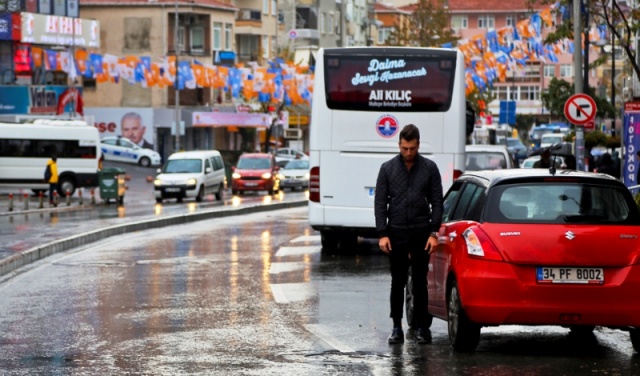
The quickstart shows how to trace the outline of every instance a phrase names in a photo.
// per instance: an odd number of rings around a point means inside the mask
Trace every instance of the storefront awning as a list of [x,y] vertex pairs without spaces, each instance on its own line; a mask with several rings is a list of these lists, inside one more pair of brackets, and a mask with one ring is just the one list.
[[241,127],[266,128],[270,126],[272,121],[270,114],[258,113],[239,113],[217,112],[192,112],[192,122],[194,127]]
[[295,50],[294,60],[294,64],[302,66],[315,66],[316,62],[316,54],[317,48],[304,48]]

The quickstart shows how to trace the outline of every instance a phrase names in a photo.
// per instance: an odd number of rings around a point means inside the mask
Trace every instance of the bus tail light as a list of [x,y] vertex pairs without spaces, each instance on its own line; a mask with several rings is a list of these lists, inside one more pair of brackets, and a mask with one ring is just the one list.
[[313,202],[320,202],[320,185],[319,166],[315,166],[310,169],[309,192],[309,200]]
[[453,179],[454,181],[460,177],[463,173],[463,171],[458,170],[454,170],[453,173]]

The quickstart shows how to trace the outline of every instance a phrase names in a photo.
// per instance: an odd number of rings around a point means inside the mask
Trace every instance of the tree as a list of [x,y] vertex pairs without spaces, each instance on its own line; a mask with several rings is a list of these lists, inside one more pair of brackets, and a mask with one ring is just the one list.
[[399,18],[385,44],[392,46],[404,46],[427,47],[439,46],[443,44],[456,42],[458,40],[450,26],[450,16],[445,4],[444,0],[418,0],[415,8],[411,15],[406,18]]
[[[553,77],[548,87],[547,91],[541,94],[541,98],[544,106],[549,110],[552,116],[560,118],[564,118],[564,107],[566,102],[575,92],[575,86],[564,80],[557,79],[556,77]],[[615,109],[607,99],[595,95],[593,96],[597,109],[596,116],[603,118],[615,116]],[[590,92],[594,93],[595,92],[592,88]]]

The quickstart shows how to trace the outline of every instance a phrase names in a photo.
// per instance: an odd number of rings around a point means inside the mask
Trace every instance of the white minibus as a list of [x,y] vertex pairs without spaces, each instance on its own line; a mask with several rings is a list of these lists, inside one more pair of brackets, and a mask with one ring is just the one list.
[[57,156],[58,173],[59,177],[58,190],[60,197],[65,197],[67,191],[72,195],[76,189],[82,187],[91,188],[99,186],[98,176],[101,165],[100,137],[98,129],[82,121],[74,120],[54,120],[40,119],[30,123],[0,123],[0,187],[31,189],[35,192],[48,190],[48,185],[44,180],[44,171],[48,161],[53,155]]
[[464,170],[466,136],[473,128],[473,115],[468,126],[465,92],[464,62],[462,53],[453,49],[397,47],[320,48],[317,55],[310,128],[310,166],[309,221],[312,228],[321,232],[322,248],[348,250],[356,248],[358,236],[375,237],[374,198],[376,180],[381,164],[399,153],[399,132],[405,124],[415,124],[421,132],[420,153],[437,164],[441,173],[444,193]]

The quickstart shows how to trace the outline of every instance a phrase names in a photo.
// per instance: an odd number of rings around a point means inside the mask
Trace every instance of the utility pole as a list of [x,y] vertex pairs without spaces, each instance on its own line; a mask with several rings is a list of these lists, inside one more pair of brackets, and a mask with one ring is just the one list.
[[178,29],[179,27],[179,15],[178,0],[175,0],[175,8],[174,41],[174,47],[176,55],[175,63],[176,67],[176,73],[174,85],[175,91],[175,152],[180,151],[180,139],[181,127],[180,104],[180,93],[178,75],[179,77],[179,63],[180,47],[178,39],[179,35]]
[[[573,0],[573,14],[574,54],[574,80],[575,94],[581,93],[585,93],[583,89],[583,72],[581,71],[583,66],[582,55],[582,37],[581,12],[582,0]],[[574,125],[575,133],[575,146],[576,166],[577,170],[584,170],[584,160],[585,156],[584,143],[584,126],[580,125]]]

